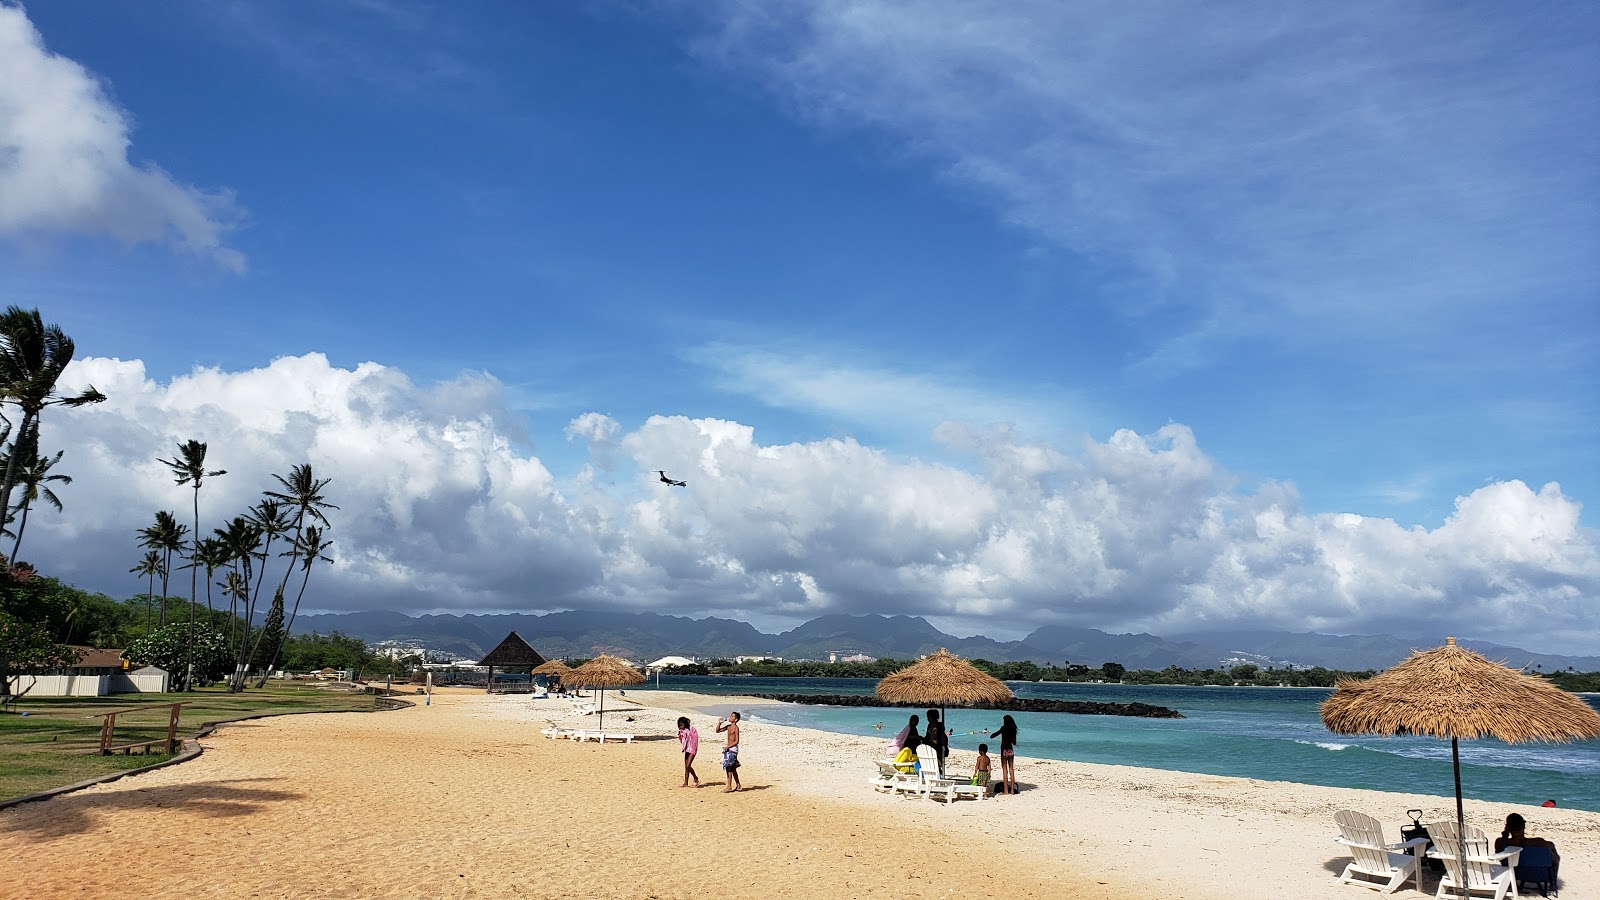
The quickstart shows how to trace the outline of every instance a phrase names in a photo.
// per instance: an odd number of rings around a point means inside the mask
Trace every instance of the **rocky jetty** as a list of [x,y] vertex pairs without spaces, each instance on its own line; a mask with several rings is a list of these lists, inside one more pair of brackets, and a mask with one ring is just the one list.
[[[1031,698],[1015,698],[999,703],[983,705],[981,709],[1011,712],[1055,712],[1090,715],[1113,715],[1152,718],[1185,718],[1182,714],[1173,709],[1142,703],[1119,703]],[[785,694],[753,694],[759,698],[800,704],[860,707],[896,707],[917,708],[925,705],[889,702],[870,695]],[[954,704],[951,708],[966,708]]]

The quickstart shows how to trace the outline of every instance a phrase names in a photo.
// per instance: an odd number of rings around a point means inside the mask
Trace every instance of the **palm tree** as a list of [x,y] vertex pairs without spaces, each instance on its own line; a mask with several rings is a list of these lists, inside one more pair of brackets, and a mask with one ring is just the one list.
[[223,594],[230,599],[230,615],[228,623],[227,640],[232,641],[234,625],[238,618],[237,611],[241,602],[247,600],[249,594],[248,583],[238,571],[229,571],[224,581],[219,585],[223,587]]
[[137,565],[128,572],[141,576],[148,576],[149,580],[146,593],[147,607],[146,632],[150,632],[151,626],[150,620],[152,613],[151,607],[153,596],[153,580],[159,574],[164,575],[160,553],[153,549],[146,552]]
[[331,547],[331,541],[324,540],[323,531],[313,524],[305,528],[303,533],[295,539],[295,549],[279,555],[287,556],[294,555],[301,560],[303,579],[287,623],[283,631],[283,638],[261,678],[258,687],[264,684],[275,666],[284,645],[292,633],[292,629],[309,577],[309,573],[314,563],[320,561],[332,564],[333,560],[323,554]]
[[290,557],[289,563],[279,587],[280,592],[284,590],[300,553],[302,531],[309,525],[308,518],[325,526],[329,524],[322,510],[339,508],[327,502],[322,492],[331,479],[315,479],[311,465],[307,463],[294,466],[287,478],[275,474],[274,478],[282,485],[283,491],[265,491],[267,497],[278,501],[296,510],[295,520],[293,525],[294,543],[292,551],[286,555]]
[[50,470],[64,456],[64,451],[58,451],[54,457],[36,456],[18,470],[18,482],[24,489],[17,505],[20,515],[11,557],[12,561],[19,559],[20,545],[31,506],[41,498],[61,512],[63,507],[59,498],[46,482],[58,482],[64,485],[72,483],[72,477],[62,474],[49,474]]
[[[257,576],[253,594],[259,598],[267,568],[265,561],[269,554],[274,539],[287,536],[291,542],[297,538],[299,529],[297,519],[291,519],[290,512],[281,496],[270,492],[263,492],[267,495],[252,509],[251,518],[261,526],[266,539],[266,545],[261,555],[263,562]],[[258,631],[255,644],[249,651],[249,659],[259,659],[260,643],[267,633]],[[280,606],[284,588],[281,582],[273,598],[274,606]],[[290,569],[294,566],[291,560]]]
[[208,628],[215,628],[215,612],[213,608],[212,579],[216,571],[229,565],[231,561],[225,544],[218,538],[210,537],[199,540],[194,559],[186,567],[204,568],[206,572],[207,586]]
[[200,551],[200,532],[198,498],[203,479],[208,476],[218,476],[226,474],[225,470],[205,470],[205,461],[208,445],[200,441],[192,439],[178,446],[178,452],[172,460],[158,460],[170,468],[178,485],[191,484],[193,489],[194,538],[190,545],[191,590],[188,638],[189,672],[185,678],[185,690],[192,690],[192,661],[194,637],[194,620],[197,601],[197,581]]
[[141,546],[163,553],[162,579],[163,589],[161,609],[158,625],[164,625],[173,553],[181,551],[188,528],[176,522],[175,514],[169,511],[157,511],[155,524],[140,530]]
[[[28,310],[12,305],[0,317],[0,398],[21,407],[22,416],[14,446],[37,445],[38,422],[44,408],[53,405],[75,407],[104,401],[106,397],[91,386],[70,397],[55,396],[56,383],[74,355],[74,342],[56,325],[45,325],[37,309]],[[11,495],[22,460],[15,451],[7,461],[0,487],[0,510],[11,509]]]
[[[248,514],[250,520],[258,526],[266,542],[259,557],[264,561],[270,553],[274,540],[287,534],[295,527],[283,503],[269,495],[258,502]],[[257,576],[252,593],[258,597],[267,566],[263,563]]]
[[236,568],[229,576],[226,591],[244,607],[241,621],[242,631],[238,648],[235,671],[230,681],[230,692],[237,692],[243,689],[244,668],[247,658],[255,598],[250,588],[251,576],[255,561],[264,557],[261,547],[264,533],[263,524],[247,516],[236,516],[225,528],[216,530],[217,537],[224,544],[229,559]]

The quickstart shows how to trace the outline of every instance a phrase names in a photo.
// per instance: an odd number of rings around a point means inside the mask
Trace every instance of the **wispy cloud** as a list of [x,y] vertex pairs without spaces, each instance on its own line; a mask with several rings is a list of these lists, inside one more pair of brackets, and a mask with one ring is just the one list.
[[205,190],[181,183],[153,163],[137,164],[129,159],[131,125],[127,116],[108,96],[100,81],[79,63],[50,52],[22,8],[0,3],[0,236],[22,237],[43,234],[86,234],[112,237],[129,243],[164,242],[210,259],[235,272],[245,271],[245,255],[223,243],[226,236],[243,215],[229,190]]
[[868,355],[842,348],[759,347],[711,342],[687,351],[684,358],[709,370],[716,388],[754,398],[769,406],[846,422],[882,434],[902,434],[924,441],[945,421],[980,427],[995,424],[1013,426],[1030,435],[1077,434],[1089,429],[1080,399],[1057,387],[984,386],[980,381],[951,374],[861,363]]
[[325,89],[340,91],[354,85],[372,96],[408,102],[459,102],[462,85],[481,85],[488,79],[483,69],[472,63],[469,54],[459,49],[460,34],[443,11],[428,4],[374,0],[353,0],[343,3],[315,4],[290,8],[276,4],[233,2],[214,6],[207,11],[222,36],[238,44],[261,52],[286,70]]
[[751,4],[730,1],[685,6],[703,27],[693,47],[705,60],[763,81],[801,116],[826,127],[864,127],[887,133],[992,204],[1000,216],[1117,275],[1138,274],[1134,313],[1156,304],[1198,305],[1201,328],[1151,352],[1153,372],[1206,364],[1196,344],[1262,337],[1305,344],[1336,339],[1403,342],[1444,333],[1460,339],[1485,310],[1537,307],[1579,314],[1600,282],[1594,191],[1600,65],[1592,51],[1600,13],[1579,3],[1541,21],[1493,4],[1439,7],[1369,3],[1285,7],[1279,4],[1156,6],[1109,3],[821,0]]

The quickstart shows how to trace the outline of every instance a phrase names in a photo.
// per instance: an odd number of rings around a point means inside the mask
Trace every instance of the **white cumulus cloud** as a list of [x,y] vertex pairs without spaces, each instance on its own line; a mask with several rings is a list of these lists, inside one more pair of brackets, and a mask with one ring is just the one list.
[[[23,557],[81,587],[129,597],[142,589],[127,571],[139,557],[134,533],[163,508],[187,522],[190,495],[157,460],[191,437],[210,443],[208,463],[229,472],[206,482],[200,501],[206,531],[245,509],[294,464],[309,462],[329,483],[334,565],[315,574],[307,608],[483,611],[603,608],[737,616],[771,628],[831,611],[921,614],[992,636],[1017,637],[1046,622],[1171,633],[1223,626],[1413,636],[1451,633],[1576,654],[1600,647],[1600,627],[1585,606],[1600,588],[1600,551],[1575,502],[1553,484],[1491,483],[1459,498],[1454,514],[1432,531],[1351,513],[1305,512],[1292,485],[1270,483],[1245,492],[1180,423],[1143,435],[1126,430],[1072,449],[1024,440],[1008,428],[950,422],[940,435],[972,454],[970,468],[905,458],[848,438],[765,445],[748,425],[720,419],[655,416],[634,427],[590,413],[563,426],[620,474],[601,483],[591,465],[560,479],[510,437],[525,425],[492,376],[471,373],[441,384],[418,385],[400,370],[370,362],[345,370],[314,353],[239,372],[203,368],[165,383],[150,380],[140,362],[90,357],[69,367],[62,389],[93,382],[110,397],[103,405],[47,413],[42,441],[68,452],[58,468],[76,480],[60,492],[66,511],[41,510],[30,519]],[[678,489],[655,480],[658,467],[688,482]]]
[[224,237],[241,214],[229,192],[204,190],[178,182],[153,163],[137,164],[129,159],[131,125],[127,116],[108,95],[102,83],[79,63],[50,52],[22,8],[0,3],[0,237],[44,233],[104,234],[129,243],[163,241],[211,259],[233,271],[244,271],[245,256],[224,244]]

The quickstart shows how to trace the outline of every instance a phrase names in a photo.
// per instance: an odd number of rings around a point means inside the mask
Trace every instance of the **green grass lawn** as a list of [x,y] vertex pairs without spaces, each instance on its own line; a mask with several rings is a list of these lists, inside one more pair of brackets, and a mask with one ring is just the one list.
[[[370,710],[375,705],[373,696],[293,683],[279,683],[231,695],[222,687],[211,687],[184,694],[133,694],[94,698],[23,698],[12,710],[0,715],[0,801],[142,766],[168,758],[164,754],[99,756],[100,713],[184,701],[177,735],[191,738],[207,722],[286,712]],[[114,744],[165,739],[168,721],[167,707],[120,715],[116,720]]]

